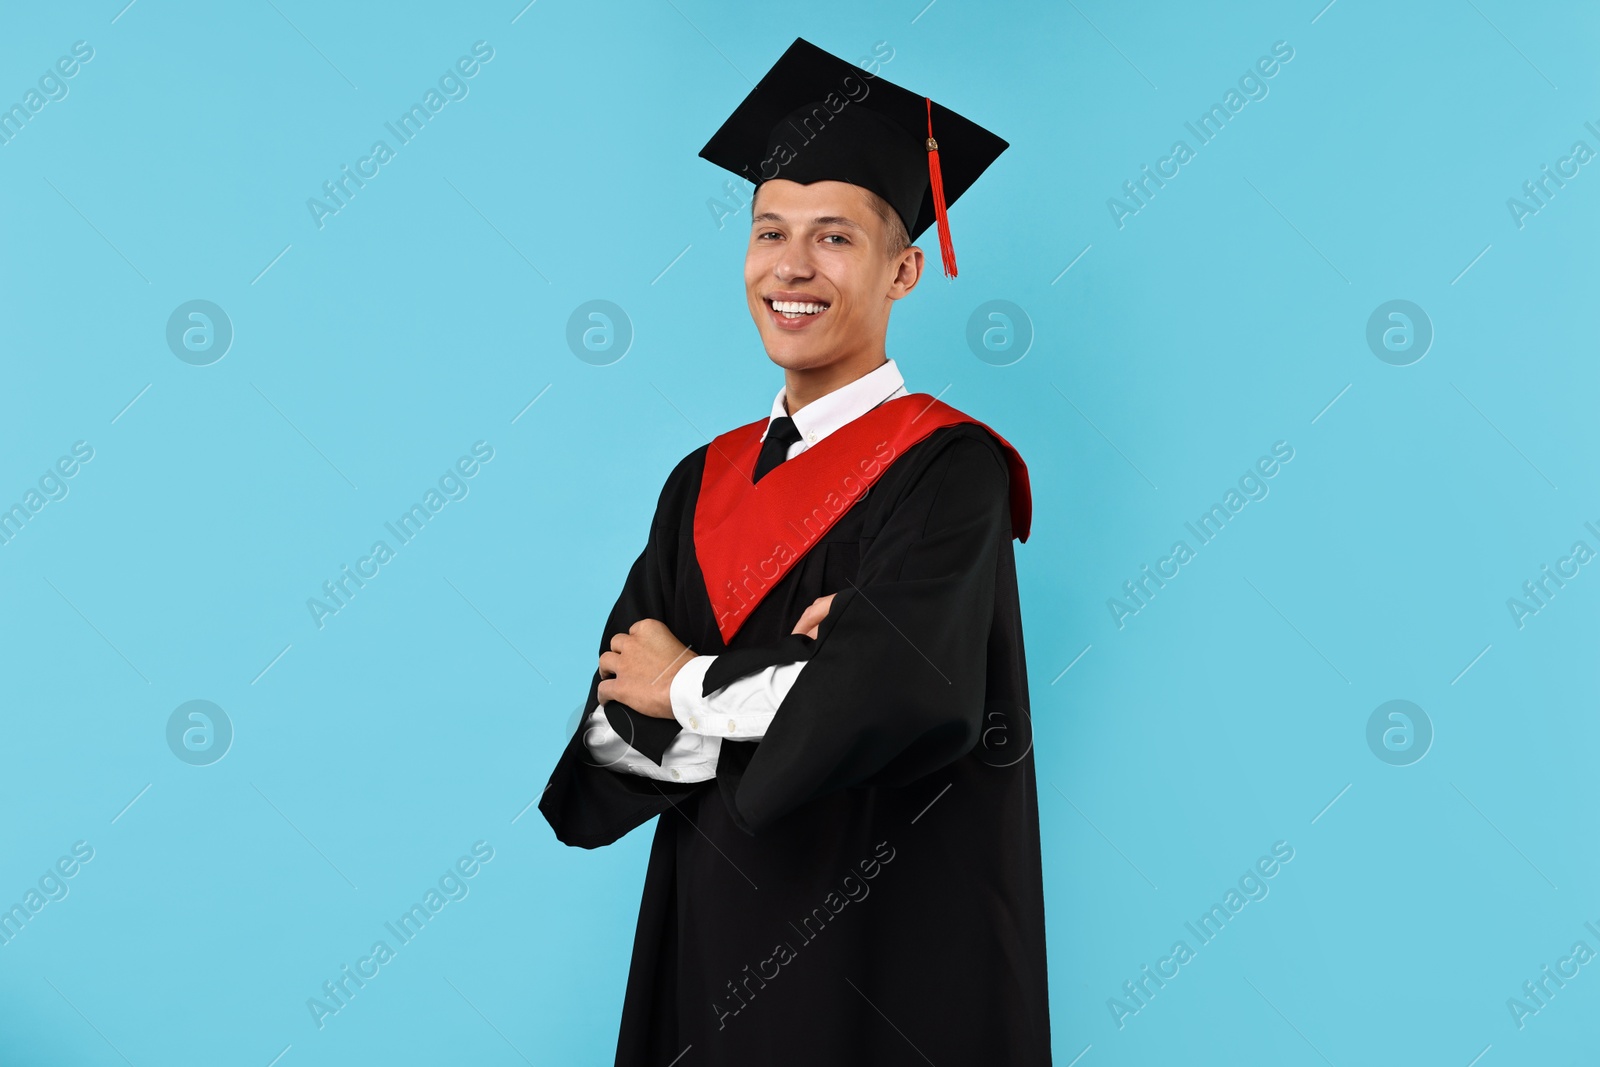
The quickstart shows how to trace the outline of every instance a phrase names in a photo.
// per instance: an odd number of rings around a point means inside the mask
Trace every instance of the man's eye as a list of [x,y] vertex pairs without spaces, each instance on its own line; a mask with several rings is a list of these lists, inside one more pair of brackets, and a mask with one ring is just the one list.
[[841,234],[833,234],[825,236],[824,240],[831,240],[836,239],[844,243],[849,243],[848,238]]
[[767,231],[757,235],[757,240],[763,240],[770,236],[779,236],[777,231]]

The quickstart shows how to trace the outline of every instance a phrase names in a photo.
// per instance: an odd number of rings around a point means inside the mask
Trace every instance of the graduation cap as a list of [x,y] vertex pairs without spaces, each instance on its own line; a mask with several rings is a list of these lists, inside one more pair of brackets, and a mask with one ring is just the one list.
[[797,38],[702,149],[699,156],[757,184],[777,177],[805,184],[830,179],[860,186],[882,197],[901,218],[912,241],[937,222],[944,273],[953,278],[957,271],[946,211],[1009,145],[1005,140],[958,114]]

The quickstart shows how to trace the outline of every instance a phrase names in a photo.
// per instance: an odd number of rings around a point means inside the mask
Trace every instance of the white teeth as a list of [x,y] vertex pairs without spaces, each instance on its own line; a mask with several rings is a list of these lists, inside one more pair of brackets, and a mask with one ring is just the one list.
[[788,315],[814,314],[824,310],[827,305],[822,304],[772,300],[771,305],[775,310]]

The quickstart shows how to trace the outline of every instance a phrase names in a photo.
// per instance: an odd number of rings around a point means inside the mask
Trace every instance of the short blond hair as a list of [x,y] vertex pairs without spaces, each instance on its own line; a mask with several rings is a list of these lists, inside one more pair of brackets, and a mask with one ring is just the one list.
[[898,213],[880,195],[864,189],[871,207],[883,222],[887,236],[887,255],[891,260],[904,252],[910,245],[910,238],[906,226]]

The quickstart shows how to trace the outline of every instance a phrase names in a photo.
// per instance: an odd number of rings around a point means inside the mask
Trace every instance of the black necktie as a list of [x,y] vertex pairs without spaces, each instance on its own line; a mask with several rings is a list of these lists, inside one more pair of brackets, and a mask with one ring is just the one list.
[[785,460],[790,446],[800,440],[801,435],[791,418],[787,416],[781,416],[771,421],[761,448],[753,475],[753,482],[757,482],[779,464]]

